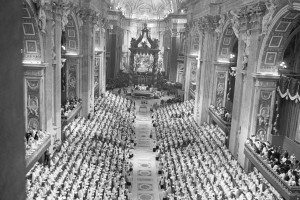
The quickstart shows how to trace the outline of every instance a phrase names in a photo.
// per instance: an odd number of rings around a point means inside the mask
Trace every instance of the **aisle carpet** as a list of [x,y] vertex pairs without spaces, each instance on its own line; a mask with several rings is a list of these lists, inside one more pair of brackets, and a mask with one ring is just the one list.
[[137,139],[137,145],[134,150],[134,157],[132,158],[133,166],[133,177],[132,194],[133,200],[158,200],[159,198],[158,182],[157,171],[157,164],[155,158],[156,154],[152,151],[153,145],[153,140],[156,138],[150,138],[150,133],[152,128],[150,108],[144,109],[139,112],[138,106],[140,102],[136,100],[137,114],[135,125],[135,131]]

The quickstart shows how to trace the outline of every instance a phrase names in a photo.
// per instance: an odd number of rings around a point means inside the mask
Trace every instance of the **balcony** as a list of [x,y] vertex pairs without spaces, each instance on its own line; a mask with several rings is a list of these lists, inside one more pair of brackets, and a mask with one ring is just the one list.
[[266,161],[262,160],[262,159],[258,154],[254,152],[249,144],[245,144],[245,146],[244,151],[245,155],[249,160],[258,170],[270,183],[285,199],[286,200],[298,200],[300,197],[300,186],[291,186],[284,180],[279,177],[267,163]]
[[33,152],[25,156],[26,172],[27,173],[34,165],[44,154],[45,152],[49,147],[51,143],[51,138],[50,134],[46,136]]
[[212,120],[213,121],[228,135],[230,131],[231,125],[231,123],[224,120],[210,107],[209,110],[209,114]]

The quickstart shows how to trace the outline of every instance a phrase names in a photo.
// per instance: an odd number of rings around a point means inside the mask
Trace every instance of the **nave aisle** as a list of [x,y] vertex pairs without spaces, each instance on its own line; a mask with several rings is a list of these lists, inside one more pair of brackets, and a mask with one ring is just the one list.
[[139,102],[141,101],[136,102],[136,115],[135,128],[136,140],[137,144],[134,151],[134,156],[132,160],[133,166],[133,175],[132,200],[158,200],[159,198],[158,182],[157,171],[157,163],[155,159],[156,154],[153,150],[153,143],[156,138],[150,138],[150,134],[151,130],[154,131],[151,120],[151,113],[147,107],[147,112],[143,108],[139,113]]

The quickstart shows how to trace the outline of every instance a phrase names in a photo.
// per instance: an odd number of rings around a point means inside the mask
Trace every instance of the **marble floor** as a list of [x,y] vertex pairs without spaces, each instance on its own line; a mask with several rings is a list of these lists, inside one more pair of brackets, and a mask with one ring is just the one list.
[[[150,133],[152,128],[151,117],[150,111],[148,107],[147,112],[145,108],[144,110],[137,111],[137,117],[135,123],[135,129],[137,144],[134,150],[134,157],[132,158],[133,168],[132,194],[133,200],[158,200],[159,198],[158,184],[157,171],[157,162],[155,159],[155,153],[152,151],[154,138],[150,138]],[[139,106],[138,104],[135,105]]]

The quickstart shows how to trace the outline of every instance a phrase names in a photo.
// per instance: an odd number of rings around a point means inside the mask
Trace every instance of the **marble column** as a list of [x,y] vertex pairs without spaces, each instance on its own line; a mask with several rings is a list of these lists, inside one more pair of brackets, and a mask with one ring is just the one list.
[[0,199],[7,200],[21,200],[25,199],[25,155],[24,136],[25,132],[24,105],[24,84],[21,49],[23,49],[22,19],[22,1],[16,0],[10,0],[2,4],[0,10],[1,25],[0,40],[0,49],[1,53],[0,66],[0,83],[1,105],[0,109],[1,115],[0,125],[1,129],[0,150],[0,186],[1,190],[0,195]]
[[185,76],[184,87],[185,85],[184,90],[184,100],[186,101],[190,99],[190,86],[191,70],[191,63],[189,55],[191,46],[191,35],[188,35],[187,39],[186,43],[187,41],[187,48],[189,48],[187,51],[187,55],[186,53],[184,62],[185,66]]
[[84,22],[82,28],[82,56],[83,54],[82,63],[82,75],[81,79],[82,87],[82,114],[85,118],[86,117],[91,113],[93,112],[94,106],[94,67],[95,60],[94,59],[94,46],[95,42],[94,39],[95,31],[93,21],[95,16],[91,13],[89,12],[84,14],[82,18]]
[[197,74],[200,78],[197,79],[196,92],[196,99],[195,99],[197,107],[194,111],[195,116],[197,116],[196,121],[200,124],[207,122],[209,117],[208,112],[209,107],[213,98],[213,89],[214,71],[214,67],[215,69],[214,63],[216,47],[216,42],[217,38],[215,32],[209,30],[205,30],[204,35],[200,40],[201,44],[200,45],[200,49],[203,48],[203,53],[201,53],[201,57],[202,63],[199,62],[198,65]]

